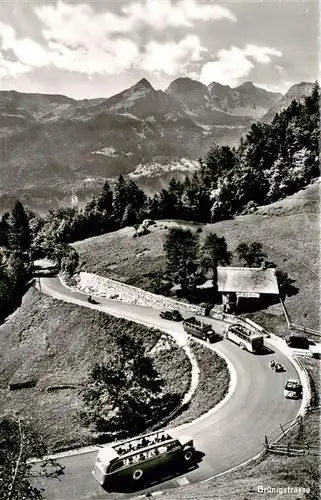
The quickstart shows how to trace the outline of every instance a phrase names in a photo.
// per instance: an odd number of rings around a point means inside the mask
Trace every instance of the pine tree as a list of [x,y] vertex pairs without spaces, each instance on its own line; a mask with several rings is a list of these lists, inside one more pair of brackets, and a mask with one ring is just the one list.
[[9,236],[9,245],[12,250],[23,252],[28,252],[32,241],[31,234],[28,217],[22,203],[18,200],[15,204],[11,212],[10,217],[10,222],[11,230]]
[[10,216],[9,212],[5,212],[2,217],[0,221],[0,247],[8,247],[9,243],[10,224],[9,223]]
[[115,186],[115,192],[114,196],[113,209],[116,221],[120,224],[121,223],[126,206],[131,202],[128,195],[128,189],[127,184],[122,175],[120,175],[117,182]]
[[111,215],[113,211],[113,205],[114,195],[108,182],[107,180],[104,184],[102,192],[99,197],[98,197],[96,206],[99,211],[101,212],[105,212],[109,215]]

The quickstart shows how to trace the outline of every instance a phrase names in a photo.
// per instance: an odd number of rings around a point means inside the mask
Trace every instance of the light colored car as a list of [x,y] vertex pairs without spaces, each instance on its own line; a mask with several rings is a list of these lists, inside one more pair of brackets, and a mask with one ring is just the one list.
[[299,380],[295,379],[288,379],[284,388],[284,396],[289,399],[300,399],[302,396],[302,386]]

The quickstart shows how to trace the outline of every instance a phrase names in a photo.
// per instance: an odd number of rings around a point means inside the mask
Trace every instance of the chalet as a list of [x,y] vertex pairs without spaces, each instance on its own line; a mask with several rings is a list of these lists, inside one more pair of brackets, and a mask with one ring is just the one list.
[[[263,264],[262,267],[251,268],[239,267],[217,267],[217,279],[218,291],[222,297],[223,310],[226,312],[232,312],[239,307],[240,300],[249,298],[252,299],[259,299],[269,295],[278,296],[279,292],[275,268],[266,268]],[[212,280],[208,280],[197,288],[212,288]]]
[[222,299],[223,309],[227,312],[231,311],[239,306],[239,302],[241,298],[250,298],[258,299],[265,295],[279,295],[279,291],[275,268],[266,268],[262,266],[254,268],[236,267],[217,267],[217,276],[218,292],[222,294]]

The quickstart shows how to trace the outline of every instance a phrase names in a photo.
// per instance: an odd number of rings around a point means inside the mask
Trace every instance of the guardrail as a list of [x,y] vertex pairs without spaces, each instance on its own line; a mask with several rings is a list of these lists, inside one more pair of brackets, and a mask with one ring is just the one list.
[[293,323],[290,323],[289,325],[289,329],[299,331],[305,333],[306,333],[320,337],[321,337],[321,332],[317,330],[307,327]]

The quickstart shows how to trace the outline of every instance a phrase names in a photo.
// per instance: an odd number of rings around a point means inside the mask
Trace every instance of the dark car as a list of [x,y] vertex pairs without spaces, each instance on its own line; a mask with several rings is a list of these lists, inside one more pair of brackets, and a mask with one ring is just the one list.
[[165,319],[175,321],[182,321],[183,318],[178,310],[173,310],[169,311],[163,311],[160,313],[160,317],[163,319]]
[[292,348],[305,349],[309,349],[309,341],[306,337],[298,335],[290,335],[286,338],[286,342],[288,346]]

